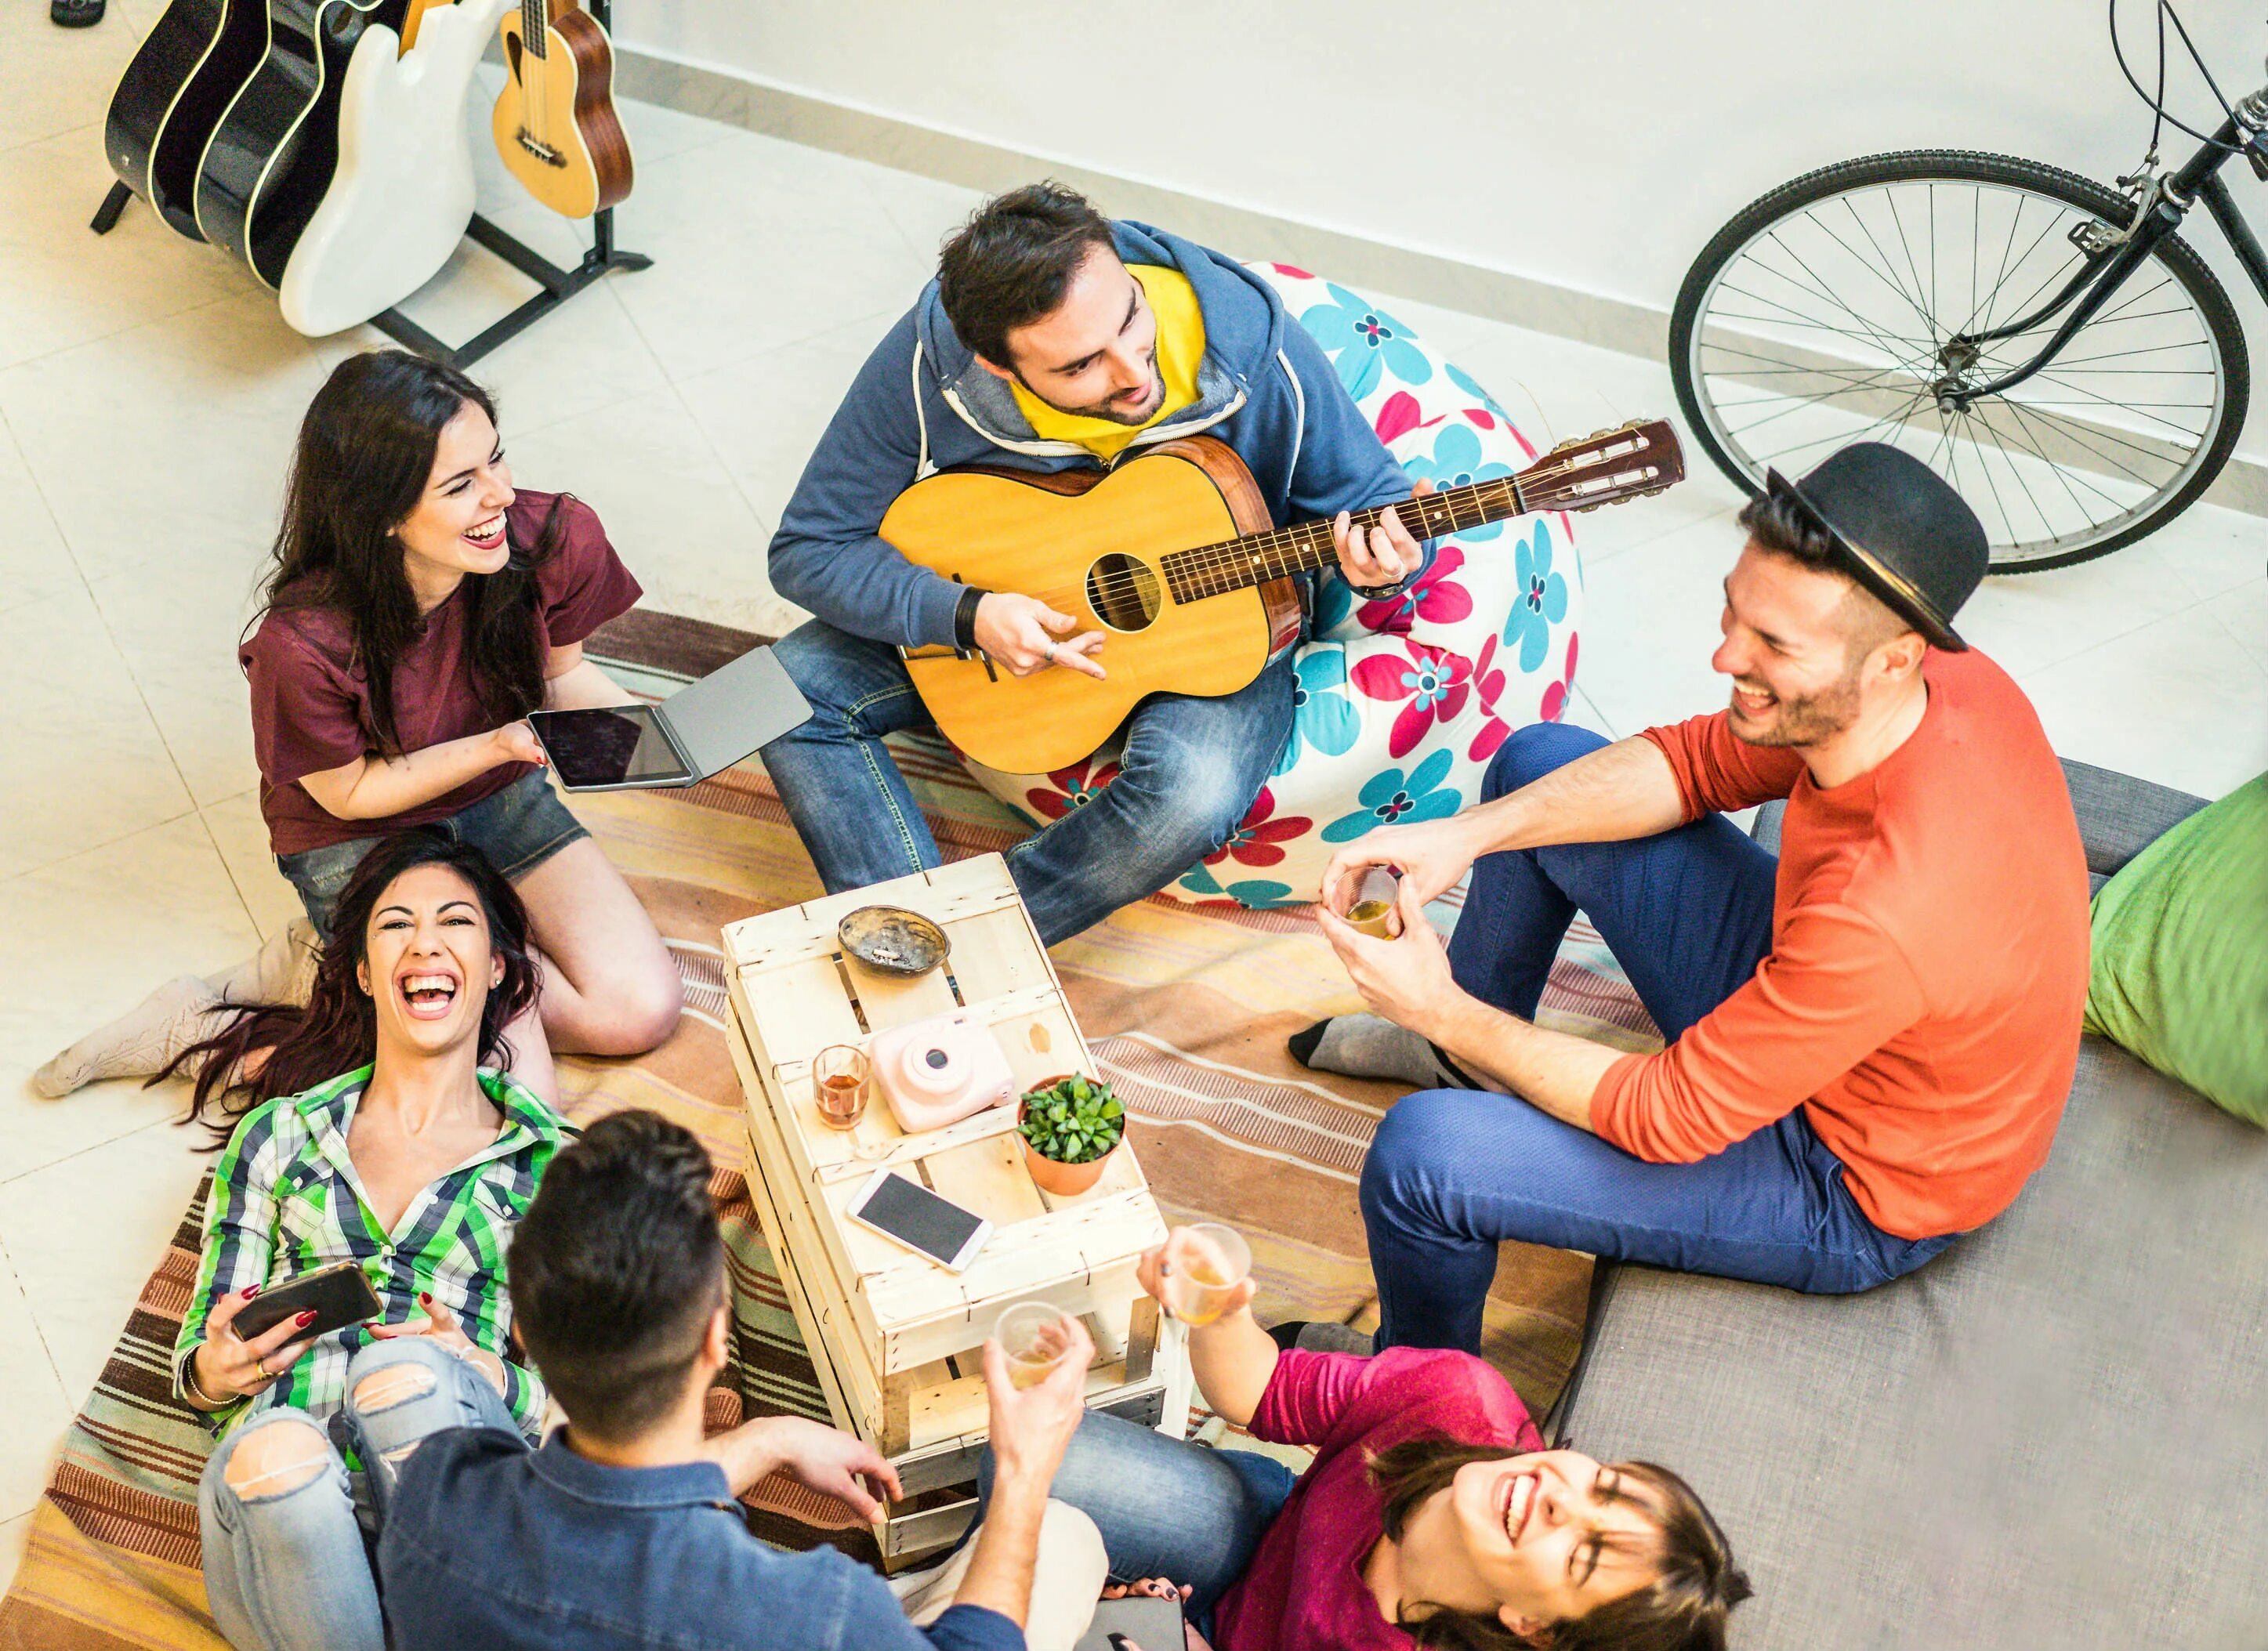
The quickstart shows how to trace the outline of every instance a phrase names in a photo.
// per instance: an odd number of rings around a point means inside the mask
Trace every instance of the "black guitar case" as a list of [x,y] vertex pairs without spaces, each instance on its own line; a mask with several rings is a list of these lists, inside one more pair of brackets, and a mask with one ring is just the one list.
[[265,284],[277,287],[296,242],[328,191],[337,165],[337,107],[346,67],[364,29],[376,22],[401,30],[408,0],[266,0],[266,52],[223,112],[203,155],[194,193],[195,220],[204,238],[245,261]]
[[107,158],[120,179],[153,207],[172,229],[193,239],[203,239],[195,218],[194,195],[199,166],[219,119],[260,63],[268,44],[267,0],[174,0],[151,29],[122,77],[111,100],[106,124]]

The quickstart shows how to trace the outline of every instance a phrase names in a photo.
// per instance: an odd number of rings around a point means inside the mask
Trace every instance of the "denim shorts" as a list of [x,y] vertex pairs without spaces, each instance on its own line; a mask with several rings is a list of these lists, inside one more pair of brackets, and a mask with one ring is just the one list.
[[[424,828],[480,848],[508,881],[517,882],[561,850],[590,835],[562,803],[541,770],[531,772],[497,792]],[[277,858],[277,867],[296,889],[318,934],[328,942],[333,913],[344,888],[364,857],[383,837],[372,836]]]

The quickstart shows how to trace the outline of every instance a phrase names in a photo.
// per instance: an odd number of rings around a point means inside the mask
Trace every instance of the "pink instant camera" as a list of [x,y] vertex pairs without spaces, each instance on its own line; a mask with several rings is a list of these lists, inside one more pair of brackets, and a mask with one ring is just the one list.
[[902,1130],[912,1133],[940,1128],[990,1106],[1007,1104],[1016,1097],[1016,1083],[1006,1058],[989,1028],[973,1021],[962,1012],[915,1022],[877,1034],[870,1049],[874,1079]]

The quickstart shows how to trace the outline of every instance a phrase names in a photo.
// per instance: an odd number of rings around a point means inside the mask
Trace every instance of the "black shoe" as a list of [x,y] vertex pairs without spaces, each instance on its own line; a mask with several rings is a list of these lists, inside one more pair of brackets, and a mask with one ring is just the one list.
[[1289,1321],[1269,1327],[1267,1332],[1279,1349],[1351,1353],[1368,1357],[1374,1350],[1374,1336],[1354,1330],[1346,1324],[1326,1321]]
[[101,21],[106,10],[106,0],[50,0],[50,19],[55,26],[67,28],[87,28]]

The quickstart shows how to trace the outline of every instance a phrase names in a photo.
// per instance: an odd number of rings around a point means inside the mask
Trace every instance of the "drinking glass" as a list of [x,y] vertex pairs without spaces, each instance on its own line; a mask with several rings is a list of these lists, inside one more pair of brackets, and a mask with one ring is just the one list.
[[1064,1356],[1069,1345],[1063,1312],[1051,1303],[1035,1301],[1015,1304],[1003,1312],[994,1332],[1007,1359],[1012,1386],[1021,1391],[1045,1380]]
[[1357,882],[1352,898],[1344,915],[1351,926],[1374,938],[1389,940],[1397,937],[1402,930],[1397,902],[1399,875],[1391,867],[1374,866],[1366,869]]
[[1182,1242],[1169,1246],[1164,1280],[1168,1310],[1191,1327],[1203,1327],[1221,1317],[1233,1292],[1251,1273],[1251,1257],[1248,1243],[1233,1228],[1213,1223],[1197,1223],[1178,1229]]
[[854,1045],[840,1044],[823,1049],[813,1062],[814,1101],[821,1121],[833,1129],[846,1131],[855,1131],[865,1114],[872,1082],[872,1063],[865,1052]]

